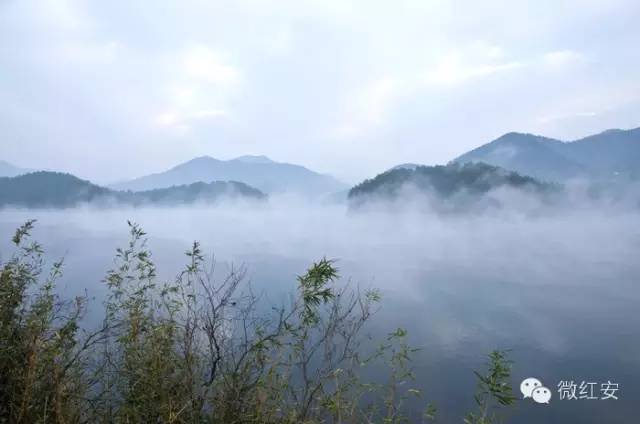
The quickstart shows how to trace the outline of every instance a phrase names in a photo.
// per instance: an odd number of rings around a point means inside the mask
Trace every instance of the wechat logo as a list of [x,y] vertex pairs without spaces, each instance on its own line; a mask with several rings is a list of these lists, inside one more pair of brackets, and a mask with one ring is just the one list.
[[524,399],[528,398],[532,398],[536,403],[545,404],[549,404],[551,397],[551,390],[544,386],[541,381],[535,378],[530,377],[523,380],[520,386],[520,389]]

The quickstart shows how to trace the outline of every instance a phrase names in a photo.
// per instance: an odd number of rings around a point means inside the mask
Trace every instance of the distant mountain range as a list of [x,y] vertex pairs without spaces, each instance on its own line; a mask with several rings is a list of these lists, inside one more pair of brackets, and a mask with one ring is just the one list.
[[455,162],[463,163],[470,162],[483,162],[544,180],[561,182],[579,178],[593,180],[626,181],[640,179],[640,128],[628,130],[615,129],[569,142],[529,134],[515,133],[508,133],[489,143],[479,147],[454,159]]
[[403,166],[393,168],[352,188],[348,194],[349,206],[357,208],[372,203],[399,201],[403,204],[422,195],[431,200],[435,200],[436,206],[441,209],[453,209],[473,206],[483,201],[498,205],[498,200],[485,197],[492,191],[503,188],[508,188],[544,197],[560,192],[560,185],[540,182],[534,178],[483,163],[469,163],[461,164],[453,162],[444,166]]
[[[610,190],[613,182],[640,181],[640,128],[629,130],[610,130],[574,141],[567,142],[535,135],[511,132],[460,156],[451,163],[484,163],[500,168],[457,168],[452,166],[426,167],[413,163],[401,164],[382,174],[351,189],[348,196],[351,203],[362,194],[384,191],[391,195],[399,184],[409,181],[421,186],[428,179],[441,196],[464,188],[472,192],[504,185],[517,185],[521,176],[534,177],[525,185],[534,186],[547,182],[564,183],[573,179],[585,179],[601,190]],[[341,201],[346,195],[348,187],[331,176],[318,173],[298,165],[276,162],[265,156],[243,156],[230,160],[219,160],[205,155],[178,165],[166,171],[103,187],[76,178],[70,175],[47,172],[35,172],[0,161],[0,177],[25,177],[12,180],[4,179],[0,180],[0,205],[6,205],[9,201],[24,205],[39,204],[40,200],[47,204],[67,205],[76,201],[91,201],[95,198],[114,198],[131,204],[189,202],[204,198],[208,201],[230,193],[251,197],[260,197],[267,193],[281,193],[288,192],[316,196],[320,195],[332,202]],[[482,175],[482,180],[473,180],[478,172]],[[505,170],[516,172],[519,177],[511,176]]]
[[225,161],[206,156],[202,156],[178,165],[164,172],[144,176],[133,180],[112,185],[111,188],[119,190],[148,190],[198,182],[207,182],[221,180],[241,181],[266,193],[276,193],[289,192],[314,195],[330,193],[344,190],[346,186],[331,176],[320,174],[298,165],[276,162],[264,156],[244,156],[231,160]]
[[139,206],[174,206],[199,202],[204,203],[213,203],[226,199],[238,199],[263,200],[267,197],[260,191],[243,183],[230,181],[226,182],[217,181],[209,183],[200,182],[160,189],[136,192],[128,191],[118,191],[96,185],[88,181],[80,179],[72,175],[63,173],[41,171],[13,177],[0,177],[0,207],[51,208],[60,208],[71,207],[83,204],[90,204],[100,206],[118,206],[122,205]]

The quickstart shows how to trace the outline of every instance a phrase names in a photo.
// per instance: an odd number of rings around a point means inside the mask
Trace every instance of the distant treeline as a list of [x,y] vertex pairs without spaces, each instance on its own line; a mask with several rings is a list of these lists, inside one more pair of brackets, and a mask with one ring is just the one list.
[[[230,198],[256,200],[263,200],[268,197],[259,190],[241,182],[225,181],[201,182],[143,191],[120,191],[100,186],[66,173],[39,171],[18,176],[0,178],[0,207],[51,208],[62,208],[88,204],[104,207],[121,205],[136,206],[154,205],[169,206],[198,203],[213,203]],[[350,206],[359,206],[370,201],[388,201],[417,199],[424,194],[437,201],[439,207],[446,209],[452,206],[464,210],[472,206],[485,195],[499,188],[508,188],[539,196],[543,198],[562,191],[560,184],[545,183],[534,178],[482,163],[468,163],[462,164],[454,162],[444,166],[424,166],[398,167],[378,175],[355,186],[347,193]],[[498,203],[496,199],[489,200]]]
[[561,191],[561,185],[542,182],[532,177],[526,176],[484,163],[469,163],[461,164],[453,162],[447,165],[399,167],[380,174],[357,185],[350,190],[348,197],[352,206],[358,206],[372,200],[381,201],[398,200],[411,189],[413,194],[418,193],[427,194],[441,200],[445,200],[457,197],[474,200],[479,198],[495,189],[506,187],[540,195],[547,195]]
[[118,191],[96,185],[90,182],[65,173],[41,171],[13,177],[0,177],[0,207],[7,206],[34,208],[60,208],[71,207],[86,203],[102,206],[117,205],[129,205],[133,206],[156,205],[169,206],[199,202],[210,203],[218,201],[224,198],[243,198],[257,200],[264,200],[267,196],[260,191],[243,183],[231,181],[227,182],[217,181],[208,183],[200,182],[172,187],[138,192],[126,191]]

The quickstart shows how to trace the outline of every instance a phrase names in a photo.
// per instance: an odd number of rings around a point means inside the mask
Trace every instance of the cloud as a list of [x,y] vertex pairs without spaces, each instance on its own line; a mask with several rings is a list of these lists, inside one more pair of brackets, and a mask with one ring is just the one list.
[[159,126],[173,126],[177,124],[180,120],[177,114],[169,112],[168,112],[157,115],[154,119],[154,123]]
[[28,2],[15,2],[17,3],[23,3],[17,7],[25,7],[34,23],[45,28],[59,32],[69,32],[86,31],[90,29],[95,25],[94,21],[84,8],[82,3],[71,0],[41,0],[35,7],[32,3],[30,7]]
[[359,101],[359,111],[364,121],[371,123],[380,123],[383,119],[389,105],[397,91],[399,82],[390,77],[386,77],[375,81],[369,86],[365,88]]
[[226,111],[218,109],[205,109],[207,110],[202,110],[196,111],[193,115],[194,118],[199,119],[205,119],[209,118],[222,117],[226,115],[227,113]]
[[427,84],[440,85],[454,85],[462,83],[475,78],[486,76],[497,73],[512,70],[523,66],[523,64],[518,62],[512,62],[500,64],[488,64],[466,65],[462,64],[455,56],[445,58],[433,71],[428,73],[426,80]]
[[[354,180],[401,162],[441,163],[510,129],[556,131],[545,135],[566,138],[592,131],[596,119],[557,120],[557,125],[535,126],[536,118],[547,120],[559,116],[626,107],[626,117],[613,116],[601,125],[624,127],[638,120],[637,46],[640,3],[629,0],[595,1],[568,0],[562,7],[552,7],[533,0],[518,2],[461,0],[457,2],[408,0],[399,2],[283,0],[277,4],[256,0],[241,0],[227,4],[217,0],[159,1],[155,8],[134,7],[130,2],[88,2],[80,0],[43,0],[37,4],[27,1],[0,2],[0,91],[3,97],[0,120],[7,142],[3,144],[4,159],[19,162],[28,154],[30,167],[57,168],[105,181],[122,178],[122,172],[140,173],[157,169],[180,159],[202,154],[238,156],[254,150]],[[87,151],[113,160],[128,161],[132,165],[118,168],[82,160]],[[186,135],[176,144],[174,134]],[[362,166],[351,166],[357,159]]]
[[121,46],[116,41],[87,43],[85,42],[69,42],[61,46],[57,54],[58,58],[63,59],[69,62],[73,62],[83,64],[87,64],[104,65],[113,64],[116,59]]
[[218,54],[209,48],[203,45],[196,45],[189,48],[184,54],[183,63],[184,69],[188,76],[211,83],[227,85],[237,83],[239,79],[239,71],[235,68],[222,62]]
[[585,62],[586,58],[584,54],[571,50],[559,50],[550,52],[544,54],[542,60],[544,65],[549,69],[558,70],[562,70]]
[[356,91],[347,94],[347,105],[342,122],[332,134],[338,138],[350,138],[364,136],[374,128],[378,128],[388,121],[394,107],[398,106],[402,100],[424,94],[425,88],[454,86],[494,74],[507,72],[525,66],[522,62],[505,60],[506,53],[502,47],[481,41],[474,41],[462,47],[452,49],[447,53],[432,60],[428,70],[412,69],[372,80]]
[[597,112],[589,111],[580,111],[582,112],[567,113],[569,114],[554,115],[542,116],[537,118],[537,122],[544,124],[550,123],[556,121],[560,121],[569,119],[584,118],[591,118],[597,116],[598,114]]
[[341,138],[347,138],[361,135],[371,128],[382,124],[385,119],[392,102],[397,98],[400,88],[400,81],[392,77],[388,76],[374,80],[367,84],[358,91],[349,95],[345,115],[343,122],[335,131],[335,135]]
[[241,79],[240,72],[237,68],[226,63],[221,58],[221,54],[202,44],[195,44],[173,56],[179,58],[178,67],[170,74],[172,80],[165,90],[167,94],[164,109],[152,115],[151,124],[156,129],[166,129],[175,134],[184,135],[188,134],[194,125],[214,119],[226,118],[229,114],[228,109],[225,105],[238,87]]
[[502,73],[523,67],[523,63],[516,61],[503,61],[504,52],[501,47],[480,42],[461,49],[455,49],[446,54],[438,60],[435,63],[426,73],[425,82],[427,85],[438,86],[452,86],[464,83],[470,80],[488,76],[497,73]]
[[186,113],[187,112],[166,112],[156,115],[152,120],[152,124],[157,128],[166,128],[178,134],[184,135],[188,133],[196,122],[226,117],[228,112],[220,109],[205,109]]

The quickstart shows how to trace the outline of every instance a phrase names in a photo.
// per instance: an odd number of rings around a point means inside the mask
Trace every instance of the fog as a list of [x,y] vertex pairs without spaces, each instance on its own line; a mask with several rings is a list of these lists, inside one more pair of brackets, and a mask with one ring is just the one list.
[[325,257],[336,259],[342,278],[362,286],[379,288],[383,296],[382,308],[373,321],[373,333],[385,334],[399,327],[408,327],[412,343],[422,349],[416,362],[416,373],[429,398],[439,405],[444,422],[455,419],[461,408],[473,407],[473,370],[482,367],[484,355],[494,348],[511,349],[515,360],[514,379],[538,375],[553,389],[560,379],[617,381],[623,388],[616,404],[604,402],[554,402],[552,413],[522,402],[515,411],[518,423],[581,417],[581,422],[619,422],[633,411],[633,401],[640,393],[640,320],[638,315],[640,264],[640,215],[636,209],[573,202],[570,207],[489,208],[477,213],[447,214],[426,211],[422,208],[349,210],[345,204],[311,203],[285,197],[273,197],[264,204],[222,204],[215,206],[160,208],[99,209],[84,207],[62,210],[4,210],[0,212],[0,255],[5,260],[10,253],[9,241],[15,227],[30,217],[39,220],[33,235],[52,257],[66,257],[66,273],[60,288],[69,295],[87,290],[99,314],[99,297],[105,292],[101,280],[116,249],[127,241],[127,220],[138,222],[149,235],[149,243],[161,278],[172,278],[187,261],[183,254],[193,240],[200,241],[205,252],[214,254],[220,273],[234,265],[245,264],[252,284],[272,301],[295,289],[295,278],[313,261]]

